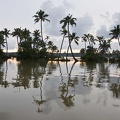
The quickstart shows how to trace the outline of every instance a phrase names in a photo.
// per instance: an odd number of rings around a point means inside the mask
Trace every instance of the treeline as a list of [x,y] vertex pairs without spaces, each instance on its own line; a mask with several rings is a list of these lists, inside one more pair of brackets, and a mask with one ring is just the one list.
[[[49,36],[44,36],[43,31],[43,22],[48,21],[46,22],[50,22],[50,20],[48,18],[49,15],[44,12],[45,11],[39,10],[41,11],[37,11],[35,15],[33,16],[35,24],[36,23],[40,23],[40,30],[34,30],[34,32],[32,34],[27,28],[21,29],[23,28],[14,28],[14,31],[11,32],[6,28],[0,31],[0,58],[5,57],[5,55],[3,51],[3,48],[6,47],[6,54],[8,51],[8,39],[11,34],[12,37],[16,37],[16,39],[18,47],[18,57],[21,58],[46,58],[55,57],[52,53],[57,52],[59,52],[58,60],[62,60],[60,59],[60,55],[64,41],[66,38],[68,41],[68,45],[66,55],[66,59],[64,60],[68,60],[68,58],[67,58],[69,50],[70,50],[74,60],[77,61],[78,61],[75,57],[73,53],[72,44],[72,42],[74,42],[78,45],[80,38],[75,32],[72,32],[72,27],[74,27],[77,25],[76,22],[77,19],[75,18],[70,14],[69,14],[61,20],[60,19],[60,24],[62,24],[61,30],[60,30],[62,37],[63,35],[63,40],[62,38],[60,49],[58,50],[57,46],[51,41]],[[88,60],[98,60],[106,58],[103,56],[108,52],[111,47],[111,43],[112,39],[118,39],[118,44],[120,45],[119,37],[120,33],[120,25],[116,25],[110,32],[111,38],[106,40],[103,36],[99,36],[95,37],[91,34],[85,34],[81,37],[82,43],[83,41],[85,43],[85,47],[81,49],[81,51],[80,52],[84,54],[82,58],[81,59],[85,61]],[[94,46],[97,42],[99,44],[98,48],[94,48]],[[51,55],[50,57],[50,54],[47,53],[51,53]]]

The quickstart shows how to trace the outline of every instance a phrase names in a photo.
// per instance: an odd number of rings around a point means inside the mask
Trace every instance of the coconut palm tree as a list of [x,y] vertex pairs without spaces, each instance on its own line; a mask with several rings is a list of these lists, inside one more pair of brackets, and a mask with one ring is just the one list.
[[70,40],[71,42],[74,41],[78,46],[79,42],[78,44],[79,38],[80,37],[75,34],[77,33],[72,33],[70,36]]
[[7,38],[9,38],[10,32],[11,31],[6,28],[4,28],[3,33],[3,34],[5,38],[6,48],[6,54],[8,51],[8,43]]
[[21,33],[21,37],[22,41],[27,41],[30,37],[31,32],[26,28],[22,30]]
[[118,25],[113,27],[115,28],[111,30],[109,34],[110,35],[112,35],[112,38],[110,39],[118,39],[118,43],[120,47],[120,40],[119,42],[120,34],[120,25]]
[[[61,23],[59,24],[63,24],[62,27],[63,29],[67,29],[68,34],[67,32],[68,36],[69,45],[71,52],[72,54],[72,50],[70,38],[70,26],[74,27],[73,26],[75,25],[76,27],[76,22],[74,22],[78,19],[71,17],[73,16],[69,14],[59,22]],[[76,62],[78,60],[76,59],[75,59],[74,55],[73,57]],[[67,60],[68,50],[67,52],[66,58]]]
[[63,35],[62,43],[61,44],[59,53],[58,60],[59,60],[62,48],[64,40],[67,34],[67,30],[65,29],[61,29],[63,30],[59,30],[61,31],[61,35]]
[[32,41],[31,32],[26,28],[21,30],[20,39],[19,50],[18,51],[21,57],[33,57],[32,52]]
[[40,39],[41,35],[40,37],[40,31],[38,30],[34,30],[33,35],[34,36],[33,41],[33,49],[39,49],[39,43]]
[[[111,40],[104,40],[106,39],[102,36],[97,36],[97,40],[99,43],[99,48],[97,48],[101,51],[99,52],[103,54],[101,55],[103,55],[108,52],[109,48],[111,48],[110,44]],[[109,55],[108,57],[110,58]]]
[[19,44],[20,40],[18,42],[18,37],[20,39],[21,35],[21,30],[22,32],[21,28],[14,28],[14,30],[11,34],[14,38],[16,35],[17,38],[17,42],[18,48],[19,50]]
[[50,22],[50,20],[46,18],[50,15],[46,14],[45,13],[45,12],[41,10],[39,12],[38,10],[34,16],[32,16],[36,19],[34,19],[35,23],[40,22],[41,32],[40,30],[41,34],[42,42],[44,40],[43,35],[43,26],[42,25],[44,21],[46,21]]
[[[88,34],[84,34],[83,37],[82,37],[85,43],[86,44],[87,40],[88,42],[90,47],[93,47],[93,44],[95,44],[95,41],[94,36],[89,33]],[[85,47],[87,46],[85,44]]]
[[83,42],[85,42],[85,52],[86,50],[86,43],[87,41],[86,34],[83,34],[82,41]]
[[71,44],[73,40],[78,46],[79,42],[78,44],[79,38],[76,34],[77,33],[74,33],[70,34],[69,38],[70,36],[70,45],[69,45],[67,50],[69,50],[69,46],[71,50],[71,53],[75,61],[77,61],[77,60],[74,55],[73,53]]
[[4,42],[5,44],[4,40],[4,36],[2,31],[0,31],[0,50],[3,48],[1,47],[5,47]]

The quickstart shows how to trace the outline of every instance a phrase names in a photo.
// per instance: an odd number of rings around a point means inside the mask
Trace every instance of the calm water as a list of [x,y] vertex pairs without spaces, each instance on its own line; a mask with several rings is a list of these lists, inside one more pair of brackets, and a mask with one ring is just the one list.
[[42,61],[34,61],[30,60],[22,61],[18,61],[10,59],[6,62],[0,62],[0,120],[120,120],[120,79],[119,81],[120,74],[120,70],[117,66],[117,64],[101,63],[97,64],[93,63],[83,63],[77,62],[75,65],[73,61],[67,63],[65,62],[59,62],[61,63],[48,61],[50,62]]

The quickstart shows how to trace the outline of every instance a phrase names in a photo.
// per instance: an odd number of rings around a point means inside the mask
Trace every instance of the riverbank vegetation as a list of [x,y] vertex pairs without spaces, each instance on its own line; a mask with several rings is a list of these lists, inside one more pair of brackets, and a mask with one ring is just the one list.
[[[16,37],[17,47],[18,49],[17,54],[18,52],[17,58],[20,59],[48,59],[62,61],[69,61],[68,56],[69,51],[70,51],[75,62],[79,61],[78,60],[74,55],[72,47],[72,43],[75,42],[78,46],[79,44],[79,42],[84,42],[85,46],[84,48],[81,48],[80,53],[82,54],[81,61],[96,61],[94,62],[104,61],[108,60],[112,62],[119,61],[120,61],[120,53],[117,49],[116,52],[114,49],[112,53],[109,53],[109,51],[111,47],[111,43],[113,39],[117,39],[118,41],[119,47],[120,45],[119,37],[120,33],[120,25],[114,26],[114,28],[110,31],[109,35],[111,35],[109,39],[104,38],[104,36],[93,36],[93,35],[89,33],[79,37],[73,30],[71,29],[77,25],[76,22],[77,19],[75,18],[70,14],[69,14],[61,20],[60,19],[61,28],[60,32],[63,37],[60,44],[61,44],[60,49],[58,49],[56,45],[50,40],[50,36],[45,36],[43,32],[43,22],[49,22],[51,21],[47,18],[50,16],[43,11],[41,9],[39,12],[38,10],[34,16],[33,16],[35,24],[38,23],[40,24],[40,30],[37,29],[32,32],[29,29],[25,28],[14,28],[14,30],[12,32],[6,28],[0,31],[0,59],[8,58],[7,54],[6,55],[3,51],[5,48],[6,53],[8,53],[8,44],[9,36]],[[66,58],[61,58],[61,53],[65,38],[68,42],[68,45],[66,54]],[[98,48],[94,48],[95,44],[98,44]]]

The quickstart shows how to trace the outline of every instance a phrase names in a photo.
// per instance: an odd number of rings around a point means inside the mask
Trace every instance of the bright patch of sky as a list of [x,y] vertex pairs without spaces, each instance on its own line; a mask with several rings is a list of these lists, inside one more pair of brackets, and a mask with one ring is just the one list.
[[[104,36],[106,39],[110,37],[109,34],[110,30],[115,26],[120,23],[120,9],[119,4],[120,6],[120,0],[91,0],[0,0],[0,30],[3,30],[3,28],[7,28],[12,31],[16,28],[20,27],[24,29],[24,28],[28,28],[32,33],[35,29],[40,29],[40,25],[38,24],[34,24],[34,18],[32,17],[36,12],[40,10],[40,9],[45,11],[45,13],[49,15],[50,23],[45,21],[44,26],[44,33],[45,35],[49,35],[51,39],[58,47],[59,49],[62,38],[60,34],[61,25],[59,24],[60,20],[67,16],[69,13],[73,15],[73,17],[77,18],[77,24],[76,28],[73,28],[72,31],[75,31],[80,38],[84,34],[90,33],[96,36],[96,35],[100,36]],[[17,47],[16,40],[15,38],[10,37],[9,40],[9,49],[14,49]],[[73,43],[73,48],[79,50],[84,47],[83,43],[79,42],[80,45],[78,46],[74,44]],[[116,40],[112,46],[113,50],[119,47],[117,42]],[[67,41],[65,41],[65,46],[64,44],[63,48],[66,48],[67,44]]]

